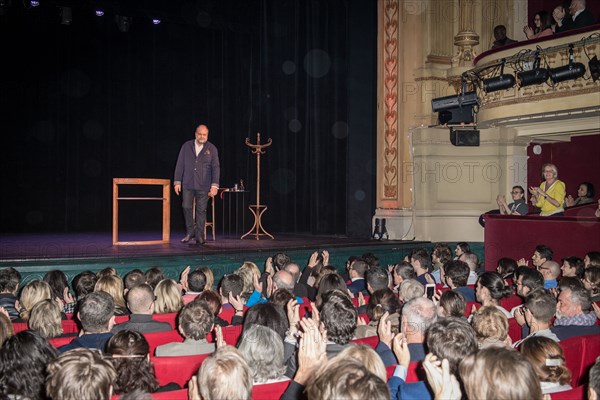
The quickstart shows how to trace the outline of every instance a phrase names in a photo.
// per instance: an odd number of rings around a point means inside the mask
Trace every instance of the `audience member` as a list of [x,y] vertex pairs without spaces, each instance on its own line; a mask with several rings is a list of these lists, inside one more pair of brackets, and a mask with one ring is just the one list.
[[459,242],[456,244],[455,251],[455,260],[459,259],[460,256],[464,253],[469,253],[471,252],[470,245],[466,242]]
[[379,356],[370,345],[351,343],[334,358],[345,359],[354,359],[358,361],[369,371],[384,381],[387,381],[387,374],[385,366]]
[[586,269],[593,266],[598,267],[600,267],[600,252],[598,251],[591,251],[587,253],[586,254],[584,258],[584,265]]
[[38,280],[31,281],[22,289],[21,294],[16,306],[20,314],[20,318],[16,319],[15,322],[27,322],[29,318],[31,310],[35,304],[43,300],[49,299],[53,299],[52,295],[52,291],[48,283]]
[[360,399],[383,400],[390,399],[390,395],[387,387],[385,381],[366,369],[362,363],[352,358],[344,359],[336,357],[323,364],[315,373],[315,379],[310,380],[306,390],[309,399]]
[[38,332],[26,330],[18,333],[8,338],[0,348],[0,399],[19,399],[42,400],[46,398],[44,385],[47,375],[46,368],[49,362],[56,358],[56,350]]
[[355,296],[360,292],[366,293],[366,282],[364,278],[366,272],[368,268],[368,264],[361,260],[356,260],[350,265],[349,270],[349,275],[351,282],[348,286],[348,288]]
[[85,271],[78,274],[73,278],[72,282],[72,286],[76,297],[76,301],[80,301],[82,299],[88,294],[94,291],[95,284],[97,280],[96,274],[91,271]]
[[600,302],[600,267],[590,267],[584,271],[582,282],[585,289],[589,292],[592,302]]
[[555,29],[557,33],[569,30],[578,29],[592,25],[595,23],[592,13],[586,7],[586,0],[571,0],[569,8],[569,14],[568,16],[564,8],[560,6],[555,8],[553,13],[553,17],[556,23],[556,27]]
[[451,260],[446,263],[443,268],[445,281],[446,285],[454,291],[464,296],[466,302],[471,302],[475,301],[475,292],[473,288],[467,286],[467,284],[472,272],[467,263],[459,260]]
[[394,265],[393,270],[393,277],[394,291],[397,292],[401,284],[404,280],[411,279],[416,279],[416,274],[414,271],[414,269],[410,263],[405,261],[402,261]]
[[557,167],[553,164],[544,164],[542,168],[542,174],[544,181],[537,187],[530,187],[528,191],[532,194],[531,203],[541,210],[539,215],[544,216],[548,216],[552,215],[556,216],[560,216],[564,215],[564,205],[566,190],[564,182],[558,180],[558,172]]
[[561,267],[562,275],[564,277],[576,277],[582,280],[585,269],[584,263],[582,259],[574,256],[570,256],[572,257],[567,257],[563,259],[563,263]]
[[532,337],[546,337],[559,343],[559,338],[550,329],[551,323],[556,313],[557,305],[556,298],[550,293],[542,289],[538,289],[529,293],[525,300],[524,306],[518,309],[515,313],[515,319],[522,327],[525,323],[529,328],[529,335],[513,344],[513,348],[518,348],[523,341]]
[[465,298],[462,294],[458,292],[453,290],[443,292],[440,296],[439,301],[437,307],[437,316],[443,318],[447,317],[464,318],[466,307],[466,303]]
[[584,182],[579,185],[577,194],[577,198],[574,199],[571,195],[567,196],[565,200],[565,206],[569,207],[586,204],[594,202],[595,192],[594,185],[589,182]]
[[503,278],[503,279],[513,281],[514,273],[518,266],[515,260],[507,257],[503,257],[498,260],[498,264],[496,270]]
[[595,326],[596,316],[593,312],[589,312],[591,307],[590,294],[583,288],[576,287],[564,290],[559,294],[558,299],[556,317],[551,331],[557,335],[561,341],[573,336],[577,336],[600,333],[600,326]]
[[60,355],[48,365],[48,377],[46,381],[46,395],[52,400],[80,400],[84,399],[105,400],[110,400],[113,390],[113,385],[116,375],[115,370],[110,361],[97,352],[82,348],[78,348]]
[[319,282],[315,303],[318,309],[321,306],[323,301],[322,298],[324,294],[332,290],[339,290],[344,293],[348,293],[349,289],[341,276],[336,273],[330,273],[332,274],[327,274],[322,277]]
[[[45,299],[34,305],[31,311],[28,323],[29,329],[36,331],[44,338],[53,338],[63,336],[62,315],[62,310],[56,301],[51,299]],[[76,336],[76,334],[67,334],[66,336]]]
[[[113,387],[115,394],[123,394],[138,390],[149,393],[166,391],[180,389],[179,385],[173,383],[160,387],[157,379],[154,373],[153,366],[150,360],[149,353],[149,344],[143,335],[139,332],[128,330],[122,330],[110,338],[106,346],[106,353],[112,357],[112,362],[117,374]],[[145,284],[151,290],[151,286]]]
[[196,269],[190,272],[185,276],[185,280],[182,279],[183,287],[185,293],[182,297],[182,301],[184,305],[192,301],[200,295],[205,289],[207,280],[206,279],[206,275],[202,272]]
[[183,302],[179,288],[176,282],[172,279],[163,279],[155,286],[154,293],[156,298],[155,301],[154,312],[158,314],[171,313],[176,313],[180,311],[183,306]]
[[113,267],[106,267],[96,273],[96,276],[97,280],[107,276],[119,276],[117,270]]
[[246,301],[254,291],[254,276],[258,277],[262,276],[261,275],[260,271],[256,264],[250,261],[246,261],[233,273],[239,275],[242,279],[242,291],[241,298]]
[[14,334],[13,326],[11,321],[6,310],[0,307],[0,347],[2,347],[3,343],[10,337]]
[[280,335],[273,330],[265,326],[257,325],[251,325],[248,329],[243,331],[238,348],[240,352],[250,367],[252,374],[254,385],[278,382],[290,379],[284,375],[286,370],[283,341]]
[[481,303],[484,306],[491,306],[495,307],[503,313],[508,318],[513,318],[512,314],[501,306],[499,304],[499,300],[512,294],[512,290],[509,286],[505,286],[504,280],[502,278],[497,272],[486,272],[479,276],[476,287],[476,295],[477,301]]
[[115,306],[114,313],[116,315],[129,315],[129,310],[127,309],[124,297],[124,287],[122,279],[117,275],[108,275],[98,279],[95,285],[94,292],[102,291],[107,293],[113,297]]
[[469,252],[465,252],[459,257],[459,261],[465,262],[469,268],[470,272],[467,281],[467,285],[475,285],[477,281],[478,277],[478,272],[480,268],[478,256],[474,253]]
[[517,41],[509,38],[507,36],[506,27],[503,25],[497,25],[496,27],[495,25],[493,32],[495,41],[493,42],[492,49],[493,49],[514,43],[518,42]]
[[144,283],[133,287],[127,294],[127,306],[131,313],[128,321],[115,325],[111,331],[115,333],[125,330],[129,330],[144,333],[171,331],[171,326],[168,322],[155,321],[151,318],[155,308],[154,293],[150,285]]
[[371,295],[376,291],[388,288],[390,287],[390,276],[387,270],[380,267],[372,267],[366,272],[367,292]]
[[244,358],[236,348],[231,346],[225,346],[218,349],[204,360],[196,376],[192,377],[189,383],[188,399],[218,400],[225,399],[250,400],[252,396],[253,379],[251,370]]
[[552,28],[552,24],[553,20],[550,14],[544,10],[543,10],[536,13],[534,17],[534,28],[526,26],[522,29],[528,40],[550,36],[554,33]]
[[247,331],[251,327],[255,325],[265,326],[276,332],[282,340],[284,338],[289,327],[289,322],[285,310],[270,302],[266,302],[264,303],[260,303],[248,309],[243,320],[243,331]]
[[74,298],[69,294],[69,287],[66,275],[63,271],[55,269],[47,272],[44,276],[43,280],[50,285],[52,292],[52,298],[60,300],[63,304],[63,312],[71,314],[73,313],[76,305]]
[[499,209],[492,210],[480,215],[479,222],[482,227],[485,227],[485,215],[489,214],[514,215],[525,215],[529,212],[527,203],[526,203],[524,187],[518,185],[513,187],[511,191],[512,201],[509,205],[504,195],[499,195],[495,198]]
[[300,281],[301,276],[301,272],[300,268],[298,264],[293,262],[290,262],[284,266],[284,270],[291,274],[293,279],[294,285],[292,291],[295,297],[304,298],[308,297],[308,290],[305,282]]
[[114,325],[114,300],[109,294],[103,291],[99,291],[90,293],[84,297],[80,304],[77,316],[81,323],[82,329],[79,336],[70,343],[57,348],[59,352],[63,353],[76,348],[82,347],[104,351],[105,345],[112,335],[111,330]]
[[145,283],[145,276],[142,270],[138,269],[133,269],[125,274],[123,279],[124,287],[125,287],[124,294],[125,294],[131,289],[135,286]]
[[[448,369],[448,374],[456,379],[458,368],[462,359],[477,352],[478,346],[474,331],[464,319],[458,319],[450,317],[442,319],[431,325],[427,332],[427,345],[429,352],[423,363],[425,367],[432,358],[444,360]],[[409,349],[401,335],[397,335],[394,339],[394,351],[399,361],[398,365],[388,383],[392,399],[418,399],[422,400],[440,398],[429,391],[424,381],[412,383],[405,383],[409,361]]]
[[369,323],[367,324],[362,323],[358,325],[355,335],[356,338],[363,338],[377,335],[377,326],[382,315],[387,312],[389,315],[388,319],[391,323],[392,327],[392,331],[398,332],[400,323],[399,306],[398,300],[391,289],[385,288],[386,289],[377,290],[370,296],[366,311],[369,318]]
[[512,342],[510,337],[508,335],[509,324],[506,315],[495,307],[491,306],[483,306],[474,314],[471,323],[478,339],[479,348],[482,349],[492,347],[511,347]]
[[425,286],[429,283],[435,283],[435,280],[429,272],[432,266],[430,257],[425,249],[415,249],[411,254],[410,258],[410,262],[414,269],[417,276],[416,280],[424,286]]
[[214,274],[212,270],[208,267],[200,267],[197,271],[204,273],[204,274],[206,278],[206,284],[204,290],[208,289],[212,290],[214,285]]
[[433,272],[431,274],[436,282],[444,283],[442,275],[443,271],[443,267],[447,261],[452,260],[453,256],[452,251],[449,245],[445,243],[436,243],[433,248],[431,253],[432,263]]
[[154,289],[155,289],[159,282],[160,282],[166,278],[160,267],[156,266],[149,268],[145,273],[145,283],[149,285]]
[[561,346],[553,340],[545,337],[531,337],[522,342],[519,348],[520,352],[526,360],[530,362],[540,381],[541,389],[543,394],[556,393],[572,389],[569,383],[571,379],[571,373],[565,364],[566,362]]
[[185,339],[183,342],[174,342],[158,346],[155,351],[156,356],[172,356],[195,355],[211,353],[215,350],[215,343],[208,343],[206,339],[207,334],[212,331],[214,324],[214,317],[207,303],[202,301],[194,301],[184,306],[181,311],[178,320],[178,330]]
[[0,306],[6,310],[10,319],[13,320],[19,317],[19,313],[15,306],[17,299],[16,295],[21,281],[21,275],[17,270],[11,267],[0,269]]
[[558,287],[558,282],[557,278],[560,276],[561,270],[560,264],[553,260],[548,260],[541,265],[537,267],[537,270],[541,272],[541,273],[544,278],[544,289],[552,289]]
[[459,371],[468,399],[505,399],[514,400],[519,399],[542,400],[543,397],[539,379],[532,366],[518,351],[501,348],[488,348],[467,356],[460,364]]
[[241,325],[243,317],[241,315],[236,317],[240,319],[236,324],[235,322],[236,316],[233,317],[233,321],[229,322],[225,320],[219,316],[222,310],[221,296],[213,290],[205,290],[197,297],[192,301],[205,301],[208,305],[210,309],[214,316],[214,324],[223,327],[231,325]]
[[[516,290],[516,294],[524,300],[531,291],[538,289],[544,289],[544,279],[542,274],[538,270],[527,267],[519,267],[516,272],[514,276],[518,276],[515,283]],[[513,309],[511,312],[515,310]]]
[[232,306],[229,302],[229,297],[236,298],[242,294],[243,288],[243,282],[242,278],[238,275],[234,274],[228,274],[223,276],[220,282],[219,287],[219,292],[221,296],[222,303],[224,308],[232,308]]
[[415,279],[408,279],[404,280],[400,286],[398,294],[399,301],[402,303],[406,303],[411,300],[415,298],[421,297],[425,294],[425,289],[423,285]]

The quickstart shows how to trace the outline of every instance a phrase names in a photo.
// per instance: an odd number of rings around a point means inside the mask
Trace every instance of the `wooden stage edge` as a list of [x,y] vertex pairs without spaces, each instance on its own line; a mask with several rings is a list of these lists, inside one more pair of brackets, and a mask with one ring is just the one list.
[[[180,243],[180,239],[185,234],[173,233],[169,244],[113,245],[111,232],[92,233],[56,233],[34,234],[0,234],[0,265],[9,263],[48,260],[60,260],[129,258],[159,256],[185,256],[212,255],[233,253],[266,252],[274,253],[279,251],[306,250],[312,249],[317,250],[352,247],[396,247],[401,248],[425,245],[431,242],[382,240],[366,238],[352,238],[336,235],[306,235],[274,233],[275,239],[263,238],[257,240],[253,237],[246,238],[217,236],[215,241],[208,240],[206,244],[198,247]],[[161,238],[162,232],[119,233],[120,241],[156,240]]]

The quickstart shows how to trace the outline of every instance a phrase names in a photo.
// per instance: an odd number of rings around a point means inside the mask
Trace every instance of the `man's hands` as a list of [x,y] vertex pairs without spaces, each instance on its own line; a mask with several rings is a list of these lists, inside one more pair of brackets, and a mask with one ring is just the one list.
[[174,186],[174,190],[177,196],[178,195],[181,193],[181,184],[175,184]]
[[211,197],[213,197],[217,195],[218,193],[218,188],[216,187],[211,187],[211,188],[208,194]]
[[299,342],[298,359],[298,368],[294,380],[304,386],[313,372],[318,366],[326,361],[326,356],[327,334],[325,330],[319,327],[319,323],[311,319],[304,318],[299,322],[302,329],[301,337]]
[[423,362],[423,366],[427,376],[427,380],[434,393],[435,400],[461,400],[461,395],[460,385],[455,376],[451,374],[448,360],[444,359],[440,362],[435,355],[428,353]]
[[377,332],[379,337],[379,340],[385,344],[391,349],[392,347],[392,343],[394,336],[391,330],[391,321],[388,320],[389,316],[389,312],[385,312],[381,317],[379,321]]

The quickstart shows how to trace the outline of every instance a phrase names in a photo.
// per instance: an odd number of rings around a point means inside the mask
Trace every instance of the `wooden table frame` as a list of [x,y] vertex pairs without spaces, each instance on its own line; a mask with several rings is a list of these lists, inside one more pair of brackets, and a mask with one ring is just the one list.
[[[139,245],[166,244],[170,242],[170,179],[132,178],[113,178],[113,219],[112,224],[113,230],[112,234],[113,240],[113,245]],[[139,200],[162,201],[163,206],[162,219],[162,240],[135,241],[131,242],[122,242],[118,241],[118,204],[119,200]],[[119,185],[162,185],[163,189],[163,197],[119,197]]]

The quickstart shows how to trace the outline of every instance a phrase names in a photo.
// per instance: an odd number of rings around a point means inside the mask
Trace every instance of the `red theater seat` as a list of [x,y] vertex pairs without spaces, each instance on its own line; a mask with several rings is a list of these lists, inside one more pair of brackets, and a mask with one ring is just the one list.
[[567,366],[572,373],[571,384],[572,387],[576,387],[580,379],[583,362],[584,345],[584,341],[583,337],[572,337],[561,341],[559,343],[563,350]]
[[600,357],[600,338],[596,335],[589,335],[582,337],[584,345],[584,349],[580,374],[579,384],[587,384],[589,381],[589,371],[596,361],[597,357]]
[[362,344],[366,344],[370,346],[371,346],[374,350],[379,342],[379,340],[378,336],[372,336],[370,337],[354,339],[352,341],[353,343]]
[[279,399],[285,391],[290,383],[290,379],[285,381],[280,382],[265,384],[258,384],[253,386],[252,391],[252,400],[264,400]]
[[520,296],[514,295],[507,298],[504,298],[500,299],[499,304],[500,306],[509,311],[510,311],[515,307],[520,305],[523,304],[523,300]]
[[176,329],[171,331],[150,333],[143,334],[148,342],[150,347],[149,352],[150,355],[154,355],[154,352],[157,346],[173,342],[183,342],[183,338]]
[[55,348],[58,348],[64,345],[69,344],[73,339],[74,341],[75,337],[60,337],[58,338],[52,338],[48,339],[49,343]]
[[584,399],[585,390],[585,386],[579,386],[570,390],[551,394],[550,395],[551,400],[579,400]]
[[226,343],[230,345],[235,347],[238,341],[238,340],[242,333],[243,326],[242,325],[239,325],[235,326],[230,326],[222,328],[223,338]]
[[513,343],[517,341],[522,339],[522,328],[513,317],[508,319],[509,325],[509,329],[508,334],[512,340]]
[[170,391],[150,394],[154,400],[188,400],[188,389],[182,389],[180,390]]
[[14,322],[12,323],[13,327],[13,331],[15,335],[16,334],[22,331],[28,330],[28,323],[26,322]]
[[155,373],[160,386],[173,382],[178,384],[182,387],[186,386],[191,377],[195,374],[202,363],[210,354],[206,354],[202,355],[185,356],[163,357],[156,357],[152,358],[153,365],[154,363]]

